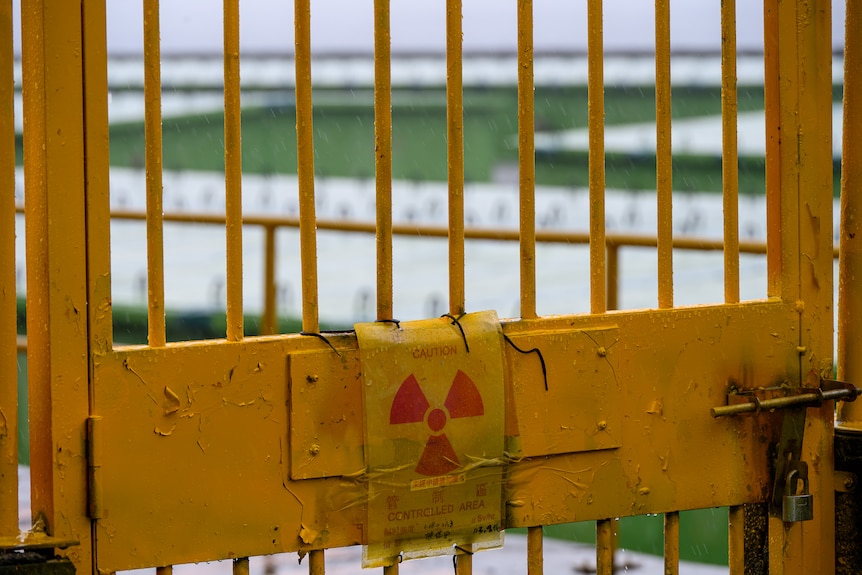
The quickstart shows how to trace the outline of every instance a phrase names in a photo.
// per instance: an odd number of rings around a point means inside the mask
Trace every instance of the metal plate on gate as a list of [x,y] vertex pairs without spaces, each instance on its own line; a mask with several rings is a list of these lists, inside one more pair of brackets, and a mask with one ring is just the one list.
[[623,413],[620,409],[623,387],[618,375],[620,371],[619,353],[621,349],[619,329],[615,327],[511,335],[510,339],[521,351],[539,349],[545,364],[544,375],[540,359],[536,353],[524,354],[518,352],[512,344],[506,346],[520,447],[520,455],[526,457],[571,453],[617,448],[621,446]]
[[364,457],[361,439],[364,433],[362,404],[363,400],[359,366],[359,354],[357,350],[341,350],[337,352],[326,350],[293,353],[288,356],[289,399],[290,479],[310,479],[354,474],[364,469]]

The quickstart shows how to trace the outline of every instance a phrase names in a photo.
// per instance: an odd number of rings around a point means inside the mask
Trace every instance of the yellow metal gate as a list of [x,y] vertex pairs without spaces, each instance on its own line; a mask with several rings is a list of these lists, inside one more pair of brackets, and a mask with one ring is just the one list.
[[[498,352],[487,371],[496,373],[502,408],[485,413],[474,404],[460,415],[496,417],[503,451],[484,464],[463,462],[404,488],[406,493],[468,481],[475,467],[496,468],[501,501],[488,529],[529,528],[529,573],[542,571],[542,525],[597,520],[598,571],[612,572],[614,517],[664,513],[667,573],[678,572],[679,510],[730,507],[730,563],[733,574],[767,550],[770,573],[828,573],[834,571],[833,402],[811,408],[769,409],[805,391],[822,395],[833,372],[831,87],[831,2],[765,2],[766,160],[768,298],[740,302],[739,252],[760,250],[739,240],[736,134],[736,58],[734,2],[722,2],[722,98],[724,181],[724,302],[675,308],[672,258],[676,247],[720,248],[672,236],[672,196],[669,8],[667,0],[656,0],[657,239],[605,233],[602,1],[588,0],[590,234],[537,232],[535,223],[532,1],[518,0],[518,131],[520,230],[465,229],[461,1],[446,0],[449,229],[392,224],[389,1],[374,0],[376,225],[340,225],[349,232],[376,232],[376,320],[397,335],[413,327],[394,323],[392,235],[417,234],[449,237],[449,317],[428,323],[462,334],[428,352],[442,357],[474,342],[465,304],[465,246],[473,237],[520,243],[520,317],[491,322]],[[324,548],[381,543],[370,455],[369,357],[354,332],[320,334],[316,236],[339,224],[316,221],[309,0],[295,0],[295,53],[299,218],[242,218],[238,1],[224,0],[225,216],[200,219],[225,228],[227,317],[225,339],[175,343],[165,341],[163,222],[177,219],[162,208],[159,1],[144,0],[144,56],[146,120],[148,346],[114,346],[112,328],[105,1],[22,1],[27,308],[33,510],[52,546],[63,547],[81,574],[234,558],[239,573],[248,568],[245,557],[291,551],[309,552],[311,573],[323,573]],[[267,236],[267,271],[272,272],[275,229],[299,226],[302,271],[302,333],[245,337],[243,307],[243,230],[262,225]],[[536,241],[589,243],[590,313],[545,317],[537,315]],[[0,203],[0,335],[1,401],[13,398],[14,292],[14,206],[5,192]],[[616,251],[627,244],[657,247],[658,300],[654,309],[615,311]],[[0,5],[0,175],[4,189],[13,189],[11,2]],[[0,535],[14,537],[14,437],[2,432]],[[805,475],[815,514],[805,522],[783,522],[780,504],[785,483],[794,491]],[[770,505],[766,546],[745,548],[746,504]],[[448,420],[457,443],[456,412],[447,398],[446,410],[420,407],[416,418],[438,433]],[[469,572],[474,537],[464,535],[453,546],[460,572]],[[275,286],[268,272],[265,326],[275,332]],[[2,405],[4,429],[16,429],[10,405]],[[399,384],[410,380],[395,362],[387,373]],[[445,389],[473,390],[449,378]]]

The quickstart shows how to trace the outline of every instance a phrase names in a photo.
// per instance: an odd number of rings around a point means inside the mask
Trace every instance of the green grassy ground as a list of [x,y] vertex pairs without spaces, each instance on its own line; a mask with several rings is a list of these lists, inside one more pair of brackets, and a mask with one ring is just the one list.
[[[373,97],[371,90],[317,89],[314,94],[315,173],[324,176],[371,178],[374,173],[374,130]],[[394,179],[444,181],[447,177],[446,117],[445,93],[442,89],[400,90],[393,91],[393,175]],[[514,88],[469,89],[464,94],[465,180],[479,182],[491,180],[496,169],[517,165],[517,94]],[[295,110],[292,93],[268,93],[270,105],[243,109],[243,168],[246,173],[275,174],[296,174]],[[163,126],[164,168],[171,170],[223,171],[223,115],[218,113],[166,119]],[[537,87],[535,91],[535,121],[538,132],[586,128],[588,111],[586,87]],[[610,87],[605,88],[605,121],[608,126],[655,121],[654,88]],[[588,155],[583,152],[538,153],[536,157],[536,183],[541,185],[584,186],[588,183]],[[652,155],[607,154],[606,161],[606,183],[608,187],[637,190],[655,188],[655,161]],[[674,156],[674,190],[720,192],[722,183],[720,158]],[[111,126],[111,165],[142,168],[144,164],[144,136],[142,122]],[[674,118],[720,115],[721,105],[719,88],[675,87],[672,96]],[[739,158],[740,193],[761,194],[765,188],[763,158]],[[763,88],[741,86],[738,97],[740,112],[763,110]],[[840,163],[833,167],[836,195],[840,185]],[[844,90],[836,85],[832,99],[839,101]],[[19,164],[22,158],[20,137],[17,143]]]
[[[371,91],[316,90],[315,95],[314,128],[315,138],[315,172],[323,176],[373,177],[374,121]],[[393,175],[396,179],[445,181],[447,176],[445,95],[441,90],[403,91],[393,92]],[[469,89],[464,95],[465,180],[489,181],[496,166],[517,162],[517,94],[514,89]],[[281,94],[282,104],[243,110],[243,166],[245,173],[296,173],[295,111],[291,94]],[[221,113],[166,120],[163,126],[165,169],[223,170],[223,127]],[[535,94],[535,123],[539,132],[587,127],[587,88],[537,88]],[[653,121],[656,115],[653,89],[607,87],[605,94],[605,124],[614,125]],[[537,184],[583,185],[585,181],[585,155],[537,156]],[[642,190],[654,185],[654,159],[626,157],[608,159],[608,186]],[[141,124],[126,124],[111,127],[112,165],[138,167],[144,166],[144,139]],[[673,95],[673,116],[679,118],[720,114],[720,90],[712,88],[675,88]],[[715,188],[716,161],[691,165],[681,158],[676,169],[687,171],[677,177],[682,186]],[[760,88],[741,88],[739,99],[739,111],[763,110],[763,94]],[[750,170],[763,172],[755,161]]]
[[[728,549],[728,512],[727,507],[680,512],[680,556],[682,560],[721,565],[727,565]],[[620,549],[663,555],[663,515],[624,517],[620,522]],[[544,527],[546,536],[560,539],[591,543],[595,543],[596,522],[583,522]]]

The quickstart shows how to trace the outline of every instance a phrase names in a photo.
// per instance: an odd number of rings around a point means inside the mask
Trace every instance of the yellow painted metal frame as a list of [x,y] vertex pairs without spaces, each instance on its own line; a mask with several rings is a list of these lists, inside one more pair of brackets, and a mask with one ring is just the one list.
[[[84,50],[81,5],[61,2],[31,3],[22,10],[22,41],[27,60],[23,76],[25,145],[26,217],[28,305],[29,421],[35,431],[30,442],[32,484],[31,497],[34,516],[42,519],[50,536],[77,540],[81,543],[66,552],[85,571],[92,562],[86,483],[87,471],[83,434],[90,411],[89,392],[90,339],[88,335],[88,302],[96,303],[89,289],[87,242],[88,229],[98,233],[106,228],[90,220],[91,228],[87,227],[85,163],[87,142],[84,127],[85,109],[83,56]],[[104,29],[95,13],[88,9],[89,25]]]
[[[150,345],[112,349],[110,293],[106,50],[103,0],[25,2],[23,13],[28,324],[32,442],[33,507],[50,535],[81,542],[65,551],[83,573],[174,564],[291,551],[311,552],[310,572],[323,573],[323,548],[365,543],[367,515],[362,451],[361,368],[354,334],[330,335],[328,344],[309,334],[244,338],[242,322],[239,150],[238,15],[235,2],[225,1],[226,173],[229,298],[226,340],[174,344],[165,342],[162,251],[160,97],[157,1],[145,0]],[[765,2],[769,300],[739,303],[733,261],[739,254],[732,206],[727,209],[726,305],[673,308],[670,160],[667,2],[656,2],[659,211],[659,310],[614,312],[604,293],[616,262],[612,236],[605,236],[601,1],[590,0],[590,108],[591,314],[536,318],[532,63],[532,1],[518,0],[521,319],[503,321],[503,331],[516,345],[542,348],[547,366],[547,391],[536,359],[506,349],[506,428],[510,451],[504,488],[506,527],[529,527],[529,570],[541,572],[541,525],[597,519],[599,570],[610,572],[613,550],[612,517],[665,512],[667,572],[678,570],[678,510],[731,505],[732,534],[740,535],[741,504],[766,501],[771,483],[768,447],[779,439],[781,414],[712,419],[708,409],[726,402],[728,389],[777,385],[815,387],[832,369],[831,105],[831,2]],[[813,521],[795,525],[770,518],[770,570],[775,573],[827,573],[833,571],[832,405],[809,410],[802,458],[811,466],[810,488],[819,509]],[[318,332],[309,0],[295,2],[297,118],[304,332]],[[375,1],[375,80],[379,320],[392,315],[391,140],[388,1]],[[450,311],[464,310],[463,168],[460,1],[449,0],[447,26],[450,193]],[[735,161],[733,9],[723,8],[725,162]],[[338,394],[297,408],[302,374],[317,377]],[[0,295],[0,353],[9,353],[8,300]],[[296,471],[300,452],[324,461],[306,478]],[[601,406],[572,422],[571,407],[576,401]],[[725,197],[730,207],[737,187],[732,168],[725,173]],[[470,572],[470,555],[459,556],[458,572]],[[9,234],[0,227],[0,249],[9,250]],[[0,106],[0,138],[10,116]],[[0,529],[8,532],[12,514],[0,516]],[[733,566],[739,566],[739,546],[731,543]],[[275,222],[264,222],[270,246]],[[8,269],[3,266],[0,287],[9,285]],[[247,573],[247,561],[239,560],[234,572]],[[0,204],[0,218],[15,211]],[[6,26],[0,10],[0,43]]]
[[14,96],[12,45],[13,41],[12,2],[1,2],[0,7],[0,150],[13,150],[13,153],[0,153],[0,190],[5,190],[0,196],[0,538],[18,536],[18,499],[17,470],[18,460],[17,349],[16,316],[15,224],[14,194],[8,192],[15,189]]
[[[837,376],[844,381],[859,381],[862,377],[862,358],[856,351],[862,348],[862,331],[852,322],[862,311],[862,291],[859,287],[862,252],[859,248],[862,196],[858,192],[862,175],[862,147],[857,136],[862,120],[862,57],[862,15],[857,4],[850,2],[846,6],[845,65],[844,118],[842,150],[841,213],[842,220],[840,243],[841,251],[839,281],[839,301],[837,365]],[[836,421],[838,426],[850,431],[862,431],[862,404],[843,403],[838,406]]]
[[[240,556],[363,543],[365,517],[361,435],[347,431],[360,424],[361,382],[354,335],[340,335],[329,338],[341,357],[316,338],[293,336],[257,338],[239,343],[207,342],[118,350],[98,358],[95,376],[99,425],[92,440],[102,447],[98,498],[104,511],[96,531],[112,534],[99,542],[99,564],[109,570],[213,559],[213,549]],[[798,362],[796,306],[775,302],[651,312],[622,312],[598,319],[582,316],[504,323],[504,332],[520,347],[543,341],[550,390],[544,393],[538,362],[507,349],[507,370],[511,388],[506,426],[524,445],[523,458],[510,461],[505,495],[508,526],[526,526],[762,501],[769,483],[767,455],[762,443],[774,438],[776,416],[715,420],[708,416],[709,407],[723,403],[729,384],[780,383],[792,380]],[[578,398],[570,359],[574,353],[585,362],[613,362],[612,390],[594,391],[607,399],[606,414],[585,422],[586,432],[595,437],[607,436],[617,448],[572,447],[572,452],[543,457],[537,450],[545,433],[533,426],[534,412],[545,413],[547,427],[570,420],[569,405]],[[319,366],[302,365],[319,378],[316,385],[339,390],[337,401],[308,402],[301,410],[305,423],[338,411],[344,431],[304,432],[317,437],[315,457],[345,454],[330,461],[325,479],[290,480],[293,451],[309,453],[310,443],[289,441],[297,423],[289,417],[296,387],[305,377],[289,377],[293,357],[315,350]],[[151,539],[126,526],[144,520],[160,527]],[[702,451],[707,437],[711,457],[690,466],[683,454]],[[656,329],[664,333],[661,347],[654,342]],[[162,377],[165,372],[177,374],[174,384]],[[180,541],[183,546],[165,547],[164,541]],[[194,516],[198,528],[190,530],[188,520]],[[624,421],[610,413],[628,414]],[[549,336],[560,342],[550,347]]]

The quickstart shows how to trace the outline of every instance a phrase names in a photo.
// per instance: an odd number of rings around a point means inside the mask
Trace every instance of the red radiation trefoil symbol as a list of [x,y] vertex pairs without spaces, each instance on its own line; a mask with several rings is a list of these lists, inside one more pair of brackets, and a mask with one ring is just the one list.
[[390,415],[390,424],[397,424],[426,422],[431,432],[421,457],[416,468],[417,473],[428,476],[437,476],[446,474],[458,468],[460,463],[449,440],[443,430],[449,418],[474,417],[484,415],[484,405],[478,389],[472,380],[462,371],[458,370],[444,404],[445,410],[439,407],[432,408],[414,375],[408,376],[399,388],[393,400]]

